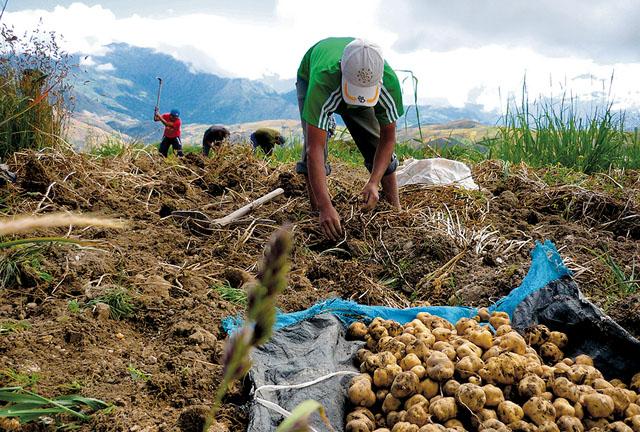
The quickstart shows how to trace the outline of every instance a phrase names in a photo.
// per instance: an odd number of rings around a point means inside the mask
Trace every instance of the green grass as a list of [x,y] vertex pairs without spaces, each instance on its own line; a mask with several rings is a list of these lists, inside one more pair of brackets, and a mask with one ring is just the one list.
[[131,296],[127,289],[120,287],[109,290],[104,294],[93,299],[88,302],[86,306],[93,306],[100,302],[109,305],[111,318],[116,320],[129,318],[133,315],[136,309]]
[[23,286],[29,281],[42,281],[49,282],[53,279],[51,275],[43,269],[42,261],[44,260],[42,252],[48,245],[37,245],[17,246],[0,250],[0,288],[12,288],[16,286]]
[[29,329],[31,327],[30,323],[26,321],[22,321],[16,322],[9,321],[7,322],[0,322],[0,335],[7,334],[13,332],[17,332]]
[[73,299],[68,302],[68,308],[69,312],[74,313],[80,313],[81,311],[81,306],[77,299]]
[[559,165],[583,173],[605,172],[612,168],[627,168],[636,169],[640,167],[640,138],[637,130],[631,134],[625,130],[624,113],[617,113],[613,111],[611,102],[601,110],[596,109],[589,113],[580,112],[577,99],[563,97],[557,102],[541,99],[531,102],[528,97],[525,83],[520,104],[509,104],[497,137],[480,142],[489,148],[489,158],[495,158],[516,163],[524,162],[531,166],[538,167]]
[[19,386],[24,388],[28,388],[32,387],[36,385],[40,379],[40,375],[36,373],[29,373],[27,374],[18,372],[12,369],[6,369],[4,370],[0,370],[0,374],[4,377],[3,381],[11,386]]
[[247,294],[245,290],[238,288],[234,288],[226,284],[214,286],[212,289],[219,294],[221,298],[232,303],[237,305],[246,306],[247,302]]
[[140,369],[136,368],[133,364],[129,364],[127,368],[127,372],[130,374],[131,378],[135,381],[140,381],[147,382],[151,377],[151,375],[145,372]]

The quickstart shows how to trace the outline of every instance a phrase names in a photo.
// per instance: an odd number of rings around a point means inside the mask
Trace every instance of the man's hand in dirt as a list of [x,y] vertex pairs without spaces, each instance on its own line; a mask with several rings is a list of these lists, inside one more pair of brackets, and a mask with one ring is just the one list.
[[342,231],[340,219],[340,216],[332,205],[331,205],[324,209],[320,209],[320,213],[319,218],[320,226],[325,236],[334,241],[338,241],[342,236]]
[[363,189],[361,193],[364,202],[363,209],[366,210],[371,210],[375,207],[379,200],[379,196],[378,187],[376,183],[368,182]]

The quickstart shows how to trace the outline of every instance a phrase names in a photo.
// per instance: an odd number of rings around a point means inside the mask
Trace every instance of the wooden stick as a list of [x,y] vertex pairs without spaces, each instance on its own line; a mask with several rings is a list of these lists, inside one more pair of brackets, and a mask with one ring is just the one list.
[[230,214],[224,217],[213,220],[211,222],[216,225],[221,226],[225,226],[229,224],[248,213],[257,207],[267,202],[284,193],[284,191],[282,188],[278,188],[263,196],[244,206]]

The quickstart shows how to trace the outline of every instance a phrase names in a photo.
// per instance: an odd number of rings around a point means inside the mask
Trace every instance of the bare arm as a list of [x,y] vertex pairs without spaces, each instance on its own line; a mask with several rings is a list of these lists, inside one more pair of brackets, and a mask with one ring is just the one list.
[[309,182],[317,203],[320,214],[320,224],[323,231],[328,237],[334,240],[338,240],[342,233],[339,215],[332,204],[327,185],[324,160],[324,148],[326,140],[326,131],[309,124],[307,124],[307,165]]
[[365,209],[373,209],[379,200],[378,187],[389,165],[394,151],[396,138],[396,122],[381,127],[380,134],[380,142],[374,155],[373,168],[368,182],[363,189],[362,194],[365,201]]

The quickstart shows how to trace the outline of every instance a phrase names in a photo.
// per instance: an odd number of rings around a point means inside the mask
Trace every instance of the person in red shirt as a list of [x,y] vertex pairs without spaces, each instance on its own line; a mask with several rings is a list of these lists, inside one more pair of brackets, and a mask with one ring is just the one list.
[[180,112],[176,109],[172,109],[170,113],[160,114],[157,110],[154,115],[154,121],[160,121],[165,127],[162,140],[159,146],[159,151],[162,156],[167,157],[169,146],[173,147],[174,151],[179,157],[183,156],[181,140],[180,138],[181,134],[181,127]]

